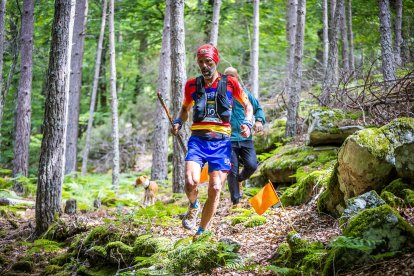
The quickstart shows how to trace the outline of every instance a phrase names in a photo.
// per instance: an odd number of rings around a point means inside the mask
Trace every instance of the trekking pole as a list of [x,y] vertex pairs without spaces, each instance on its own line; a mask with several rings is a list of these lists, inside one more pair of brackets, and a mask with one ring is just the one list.
[[[157,95],[159,100],[166,113],[171,125],[171,127],[174,127],[174,124],[171,116],[163,98],[160,92],[158,90]],[[187,154],[187,151],[185,145],[181,136],[180,133],[177,133],[177,137],[180,145],[185,155]]]

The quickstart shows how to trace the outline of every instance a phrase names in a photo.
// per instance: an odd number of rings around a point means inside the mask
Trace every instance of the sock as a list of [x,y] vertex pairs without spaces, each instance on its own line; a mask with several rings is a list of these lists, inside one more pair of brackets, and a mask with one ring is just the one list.
[[200,235],[204,233],[205,231],[205,229],[200,226],[199,226],[197,231],[196,234],[196,235]]
[[191,204],[191,208],[198,208],[199,204],[198,199],[196,199],[194,203]]

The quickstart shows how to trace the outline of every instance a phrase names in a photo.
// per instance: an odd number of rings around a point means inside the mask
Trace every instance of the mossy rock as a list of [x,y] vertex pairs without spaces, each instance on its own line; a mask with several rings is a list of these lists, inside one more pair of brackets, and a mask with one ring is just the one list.
[[342,213],[345,208],[345,204],[344,195],[339,186],[337,174],[338,164],[336,164],[333,169],[333,171],[328,177],[326,183],[327,184],[326,188],[322,193],[318,199],[317,203],[317,207],[319,212],[327,213],[335,217],[339,217]]
[[61,272],[64,268],[60,266],[56,265],[49,265],[47,266],[46,266],[44,270],[41,274],[42,275],[55,275],[59,272]]
[[340,109],[328,109],[323,107],[310,110],[307,118],[308,128],[308,133],[306,141],[307,144],[312,146],[319,145],[341,145],[348,136],[364,128],[358,125],[357,125],[355,120],[359,118],[362,114],[347,113]]
[[124,242],[118,241],[114,241],[116,242],[111,242],[106,245],[105,249],[109,258],[110,261],[114,264],[121,264],[127,266],[131,265],[133,261],[134,253],[134,248],[123,243]]
[[268,152],[284,144],[284,140],[286,124],[286,118],[281,118],[283,119],[278,119],[271,122],[270,126],[261,133],[255,133],[253,137],[255,149],[257,154],[262,154],[260,153]]
[[408,184],[405,180],[399,178],[394,180],[387,186],[382,190],[381,196],[390,206],[394,207],[398,207],[413,206],[414,204],[414,196],[413,198],[414,191],[414,187],[412,184]]
[[366,209],[350,219],[347,226],[343,232],[343,236],[363,238],[369,240],[381,240],[385,241],[382,251],[387,251],[396,252],[410,250],[414,249],[414,227],[405,220],[391,207],[387,204],[371,209]]
[[280,198],[281,201],[284,206],[295,206],[303,204],[308,202],[312,198],[315,187],[327,186],[327,183],[333,170],[329,170],[317,171],[312,172],[305,177],[301,179],[296,183],[285,190]]
[[277,149],[274,156],[264,161],[262,166],[260,166],[260,174],[275,183],[296,183],[296,176],[295,176],[297,169],[303,166],[308,166],[310,171],[317,170],[322,165],[336,159],[337,156],[335,148],[330,148],[326,150],[323,148],[319,149],[315,149],[311,147],[303,146],[286,145]]
[[374,208],[386,204],[386,203],[375,191],[371,191],[366,193],[365,193],[354,198],[348,199],[346,202],[346,207],[341,216],[340,221],[339,219],[340,225],[343,225],[351,218],[362,211],[370,208]]
[[413,156],[414,148],[414,142],[411,143],[405,144],[404,144],[395,148],[395,165],[398,175],[403,178],[408,182],[409,182],[414,185],[414,160]]
[[91,264],[96,265],[101,265],[107,263],[107,252],[104,246],[94,246],[85,251],[85,254],[84,254]]
[[138,236],[135,241],[133,248],[133,251],[136,256],[141,256],[143,257],[150,256],[156,253],[163,252],[167,252],[173,248],[173,244],[172,244],[170,239],[163,237],[154,237],[153,235],[149,234],[143,234],[145,235]]
[[338,155],[338,181],[346,199],[353,197],[371,190],[381,191],[385,183],[389,183],[396,175],[396,154],[395,149],[407,144],[411,144],[414,140],[414,118],[398,118],[380,128],[374,128],[362,130],[348,137],[341,148]]
[[386,203],[392,207],[396,208],[399,207],[404,207],[405,205],[405,204],[404,200],[398,197],[392,193],[387,191],[383,191],[380,196]]
[[257,215],[254,215],[245,222],[244,225],[247,228],[251,228],[260,226],[266,224],[267,220],[265,217]]
[[322,270],[323,264],[326,257],[327,253],[322,243],[318,242],[312,242],[301,238],[299,234],[293,231],[288,233],[287,243],[283,244],[278,248],[276,253],[276,257],[273,263],[279,266],[283,265],[283,266],[303,272],[308,274],[317,272]]
[[18,261],[12,265],[11,270],[16,271],[25,272],[29,273],[34,272],[34,265],[32,261],[25,260],[21,260],[19,261]]

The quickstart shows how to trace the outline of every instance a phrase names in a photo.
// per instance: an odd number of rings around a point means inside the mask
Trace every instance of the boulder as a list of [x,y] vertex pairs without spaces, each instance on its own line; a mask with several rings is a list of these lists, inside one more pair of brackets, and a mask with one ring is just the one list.
[[269,127],[265,127],[264,131],[260,133],[254,133],[253,137],[255,149],[258,154],[271,151],[272,150],[283,144],[283,140],[285,133],[286,122],[286,118],[285,118],[275,120],[269,124]]
[[365,193],[354,198],[348,199],[346,202],[346,207],[342,214],[341,218],[340,219],[340,224],[342,225],[348,221],[349,219],[363,210],[378,207],[387,203],[374,191],[370,191],[366,193]]
[[339,109],[334,109],[318,108],[310,111],[307,119],[308,127],[308,131],[306,141],[307,145],[313,146],[318,145],[341,145],[348,136],[363,128],[362,126],[356,125],[356,121],[354,119],[360,116],[355,116],[355,114],[350,113],[348,114]]
[[414,142],[411,143],[403,144],[395,148],[395,165],[397,172],[399,176],[414,184]]
[[[399,118],[380,128],[364,129],[348,137],[341,148],[338,155],[338,180],[340,188],[344,195],[345,200],[366,192],[372,190],[380,192],[382,188],[392,180],[396,178],[396,170],[395,165],[397,159],[395,149],[414,142],[414,118]],[[408,170],[407,174],[412,173]]]
[[285,183],[292,184],[296,182],[296,175],[297,169],[303,166],[307,166],[307,173],[317,170],[322,164],[325,164],[332,160],[336,160],[336,148],[326,148],[328,149],[320,148],[316,149],[311,147],[303,146],[298,147],[293,145],[287,145],[277,149],[272,157],[264,161],[260,168],[260,174],[266,179],[268,179],[277,184]]

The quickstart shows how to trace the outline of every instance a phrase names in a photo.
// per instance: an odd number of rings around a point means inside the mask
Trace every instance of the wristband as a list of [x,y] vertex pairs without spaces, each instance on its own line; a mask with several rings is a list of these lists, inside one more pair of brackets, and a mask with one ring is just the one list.
[[179,124],[179,129],[181,129],[182,128],[183,122],[181,118],[179,117],[177,117],[173,122],[174,126],[175,124]]
[[259,117],[255,119],[257,123],[258,122],[259,122],[263,124],[263,119]]
[[247,125],[249,128],[251,132],[251,130],[253,125],[251,120],[247,118],[244,118],[243,123],[242,121],[242,125]]

